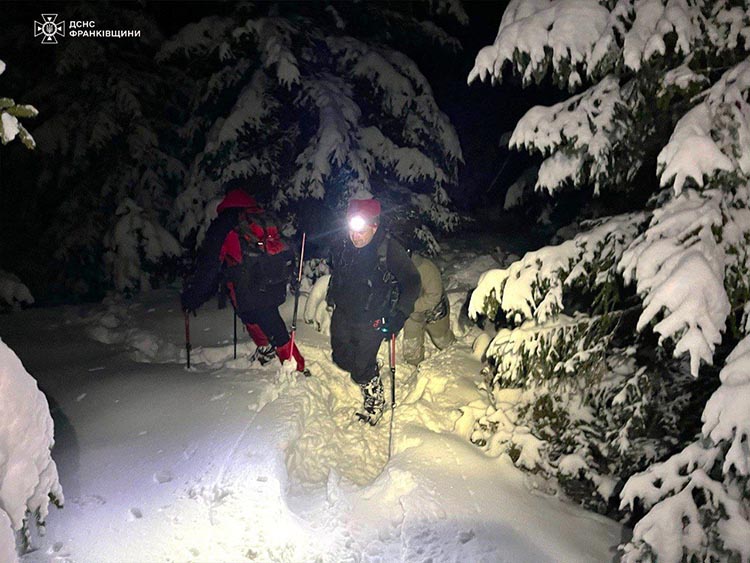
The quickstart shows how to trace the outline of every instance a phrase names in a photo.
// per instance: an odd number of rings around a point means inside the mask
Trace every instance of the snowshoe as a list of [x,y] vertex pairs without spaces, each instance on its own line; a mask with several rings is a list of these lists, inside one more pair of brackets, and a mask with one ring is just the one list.
[[271,361],[276,358],[276,349],[271,345],[269,344],[265,346],[258,346],[249,359],[251,363],[259,362],[261,366],[265,365]]
[[373,378],[366,384],[360,386],[362,390],[363,398],[363,406],[361,410],[355,413],[356,417],[361,421],[369,424],[375,427],[383,415],[385,402],[383,385],[379,375]]

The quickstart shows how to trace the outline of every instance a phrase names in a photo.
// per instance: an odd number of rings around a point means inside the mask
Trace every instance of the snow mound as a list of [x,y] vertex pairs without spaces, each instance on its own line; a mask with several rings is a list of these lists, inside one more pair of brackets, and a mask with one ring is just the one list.
[[54,443],[53,424],[46,398],[39,390],[35,380],[26,372],[17,355],[0,339],[0,411],[6,415],[0,418],[0,560],[7,561],[16,561],[13,531],[22,530],[27,513],[38,513],[38,520],[42,523],[48,514],[49,496],[53,495],[58,502],[62,503],[63,497],[55,463],[52,459],[50,451]]

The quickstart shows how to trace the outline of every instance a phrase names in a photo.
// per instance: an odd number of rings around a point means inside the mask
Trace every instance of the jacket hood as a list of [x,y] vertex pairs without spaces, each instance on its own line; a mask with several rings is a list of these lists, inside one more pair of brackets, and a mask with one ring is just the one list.
[[234,208],[240,208],[245,209],[249,212],[258,214],[263,213],[263,209],[259,206],[254,198],[241,189],[233,189],[227,193],[227,194],[217,207],[217,214],[227,209]]

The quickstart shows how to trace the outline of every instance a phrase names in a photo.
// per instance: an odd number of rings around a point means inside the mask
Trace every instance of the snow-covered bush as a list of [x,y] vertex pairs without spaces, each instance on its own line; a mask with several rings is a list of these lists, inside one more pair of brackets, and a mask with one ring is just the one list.
[[[616,201],[617,215],[601,217],[572,240],[531,254],[506,270],[486,274],[472,297],[472,310],[508,324],[489,347],[488,386],[496,394],[509,385],[540,397],[570,418],[618,431],[618,447],[601,450],[598,464],[577,454],[580,446],[562,443],[567,433],[544,436],[546,444],[532,444],[540,464],[560,476],[594,474],[603,466],[619,484],[646,464],[664,459],[691,438],[693,403],[713,384],[699,373],[723,358],[716,346],[730,348],[747,333],[750,308],[747,243],[750,238],[750,59],[750,10],[730,2],[639,0],[559,2],[515,0],[508,5],[493,45],[481,49],[469,78],[502,80],[505,73],[518,73],[526,85],[550,77],[555,83],[577,93],[557,105],[531,108],[516,126],[510,145],[543,154],[535,188],[553,193],[578,188]],[[733,538],[746,533],[749,515],[747,504],[731,504],[747,485],[748,453],[745,416],[729,401],[716,398],[705,404],[703,434],[714,441],[709,480],[697,477],[688,484],[682,477],[696,466],[695,447],[656,467],[655,494],[635,485],[626,485],[628,507],[640,496],[652,510],[625,553],[637,558],[660,553],[660,561],[749,558]],[[591,414],[556,408],[571,388],[579,404],[595,405],[591,396],[603,393],[604,403]],[[519,419],[538,441],[544,424],[544,413]],[[493,413],[479,424],[478,440],[488,440],[494,428]],[[641,447],[632,441],[649,437],[648,420],[660,425],[661,416],[669,422]],[[635,463],[622,467],[614,458],[627,446]],[[519,397],[514,412],[531,409],[537,399]],[[722,370],[722,391],[729,379]],[[599,488],[603,501],[613,501]],[[699,378],[691,386],[685,376]]]
[[7,345],[0,339],[0,434],[0,560],[10,562],[17,560],[15,545],[15,532],[22,531],[27,534],[28,518],[32,514],[38,524],[42,524],[48,513],[50,500],[60,507],[63,500],[62,490],[59,483],[56,466],[49,453],[53,445],[53,424],[46,399],[37,386],[36,382],[25,370],[19,359]]
[[294,206],[306,199],[323,200],[329,208],[339,208],[353,193],[371,193],[382,199],[392,216],[418,218],[421,229],[413,234],[434,246],[434,236],[428,227],[449,231],[457,225],[458,215],[450,209],[446,187],[457,182],[457,166],[462,157],[457,135],[447,116],[438,108],[431,87],[414,62],[397,48],[402,33],[406,42],[433,41],[444,48],[455,49],[455,41],[437,26],[419,21],[395,4],[347,3],[331,5],[284,3],[239,6],[227,17],[212,16],[185,27],[163,46],[158,59],[182,66],[195,83],[197,93],[191,101],[190,118],[180,132],[191,152],[185,191],[177,198],[174,215],[183,241],[202,224],[206,202],[215,197],[223,181],[245,177],[262,201],[276,210]]
[[27,286],[23,284],[19,278],[13,274],[0,270],[0,310],[6,306],[13,309],[19,308],[23,305],[29,305],[35,302]]

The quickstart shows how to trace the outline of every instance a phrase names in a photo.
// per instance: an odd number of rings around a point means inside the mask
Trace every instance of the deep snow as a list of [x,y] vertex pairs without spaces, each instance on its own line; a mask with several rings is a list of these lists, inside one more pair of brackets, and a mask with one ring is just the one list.
[[[12,347],[49,397],[56,425],[55,459],[66,500],[64,509],[51,509],[45,537],[34,536],[33,550],[22,558],[25,562],[206,561],[609,561],[622,537],[619,524],[537,491],[506,457],[490,458],[468,441],[474,419],[487,407],[480,388],[479,365],[470,348],[479,330],[459,331],[459,342],[441,353],[427,345],[429,355],[417,371],[400,364],[397,369],[397,399],[393,456],[387,463],[388,413],[375,429],[352,421],[352,413],[360,400],[359,389],[331,363],[327,337],[299,321],[298,341],[315,376],[304,380],[273,365],[248,367],[249,339],[242,334],[237,360],[232,360],[232,314],[208,302],[191,321],[193,369],[184,369],[184,327],[176,290],[159,290],[130,301],[111,300],[102,305],[28,310],[0,316],[0,336]],[[443,253],[455,321],[457,306],[493,257]],[[281,310],[287,321],[291,316],[291,299]],[[390,376],[383,346],[384,378]]]

